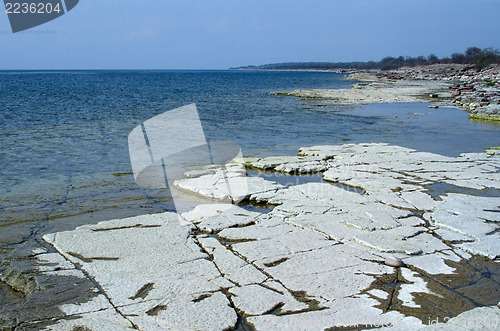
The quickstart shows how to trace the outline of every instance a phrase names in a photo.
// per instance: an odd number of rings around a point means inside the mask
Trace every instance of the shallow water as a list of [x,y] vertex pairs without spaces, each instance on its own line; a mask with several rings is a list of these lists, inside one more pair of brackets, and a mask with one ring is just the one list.
[[[64,71],[60,72],[0,72],[0,162],[0,270],[8,266],[26,268],[26,256],[31,248],[43,245],[40,237],[46,233],[75,229],[78,225],[174,209],[166,190],[141,189],[134,182],[129,161],[127,137],[132,129],[147,119],[180,106],[196,103],[207,139],[232,141],[241,145],[244,156],[294,155],[301,146],[366,142],[386,142],[425,151],[455,156],[463,152],[482,152],[487,147],[500,145],[500,124],[470,121],[466,112],[452,108],[427,109],[427,104],[387,104],[358,107],[347,107],[291,97],[270,95],[270,91],[316,88],[348,88],[353,82],[342,79],[343,75],[331,73],[226,71]],[[314,177],[279,177],[286,185],[322,180]],[[14,302],[19,298],[0,286],[0,304]]]
[[500,197],[500,190],[492,188],[488,188],[481,190],[470,189],[456,186],[450,184],[444,183],[436,183],[429,185],[425,186],[426,190],[426,193],[433,197],[435,200],[439,200],[441,196],[446,195],[449,193],[456,193],[475,196],[488,197]]

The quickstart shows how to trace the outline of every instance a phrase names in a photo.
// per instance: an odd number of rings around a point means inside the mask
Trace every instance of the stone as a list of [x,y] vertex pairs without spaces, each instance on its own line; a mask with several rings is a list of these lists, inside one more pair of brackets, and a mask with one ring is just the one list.
[[468,242],[475,241],[472,237],[464,235],[454,231],[448,230],[443,228],[439,228],[434,231],[434,232],[442,238],[442,239],[451,243],[455,243]]
[[301,214],[288,218],[289,223],[302,227],[302,228],[321,233],[330,238],[339,242],[345,242],[364,232],[363,230],[355,227],[349,226],[345,220],[351,218],[350,214],[340,211],[329,211],[323,214]]
[[274,168],[275,171],[290,174],[310,174],[319,173],[327,170],[327,166],[325,162],[321,161],[318,162],[312,161],[310,162],[293,163],[281,164]]
[[136,305],[120,307],[120,310],[138,327],[143,330],[224,330],[233,328],[237,322],[237,315],[233,308],[230,307],[228,299],[222,292],[215,292],[213,293],[203,293],[188,295],[176,295],[157,301],[144,301]]
[[423,253],[422,249],[417,245],[407,240],[410,237],[416,236],[424,230],[421,228],[399,227],[394,229],[384,231],[382,236],[379,232],[370,232],[359,235],[354,238],[359,243],[379,251],[387,253],[404,253],[408,255],[418,255]]
[[[59,319],[52,324],[44,327],[43,330],[79,330],[83,331],[94,330],[103,330],[110,329],[120,331],[124,331],[133,329],[133,326],[130,321],[119,314],[112,308],[83,314],[74,315],[66,319]],[[37,323],[33,323],[32,327],[38,327]]]
[[230,204],[200,204],[190,211],[182,213],[181,217],[185,219],[186,221],[194,223],[199,222],[204,219],[215,216],[235,207],[234,205]]
[[98,295],[92,298],[88,301],[84,303],[74,304],[64,304],[59,307],[63,313],[69,316],[88,314],[95,312],[114,309],[106,297],[102,294],[98,294]]
[[[240,254],[246,257],[249,261],[254,262],[257,260],[265,260],[269,262],[275,261],[293,254],[323,247],[329,246],[336,243],[329,240],[322,235],[311,231],[294,228],[293,226],[281,226],[280,231],[286,230],[286,235],[283,235],[270,238],[275,233],[271,227],[266,235],[267,239],[249,240],[248,236],[244,242],[238,242],[232,245],[232,248]],[[235,229],[228,229],[223,231],[219,234],[223,239],[226,234],[223,232],[230,230],[237,230]],[[259,228],[260,233],[263,228]]]
[[258,160],[249,164],[250,167],[261,170],[274,171],[292,174],[297,174],[318,173],[326,170],[326,163],[324,157],[316,156],[284,156],[280,157],[269,157]]
[[448,318],[444,319],[445,324],[440,321],[435,321],[439,323],[434,323],[423,328],[425,330],[495,330],[500,328],[500,307],[479,307],[468,311],[464,312],[457,316],[452,318]]
[[402,192],[400,196],[403,199],[407,202],[414,206],[416,210],[430,210],[434,209],[436,205],[436,201],[432,199],[429,195],[420,191],[413,191],[409,192]]
[[385,264],[392,267],[404,267],[405,265],[405,264],[400,258],[393,256],[388,256],[384,261]]
[[212,175],[205,175],[194,178],[186,178],[174,181],[174,187],[183,191],[211,200],[218,202],[233,203],[237,203],[247,199],[252,195],[270,191],[275,191],[283,186],[274,182],[268,181],[260,177],[246,177],[244,171],[238,163],[231,165],[227,165],[222,169]]
[[412,256],[405,259],[405,263],[411,266],[415,267],[424,271],[429,274],[433,275],[444,274],[452,274],[456,269],[446,264],[446,261],[452,261],[457,259],[453,256],[448,255],[444,255],[443,253],[438,253],[434,254],[431,254],[419,256]]
[[302,147],[299,150],[298,156],[317,156],[322,157],[326,159],[331,159],[335,157],[338,153],[342,151],[342,147],[340,146],[324,145],[324,146]]
[[451,230],[475,240],[485,237],[489,233],[495,232],[496,228],[493,224],[484,222],[484,220],[471,215],[469,213],[463,214],[451,211],[439,209],[433,213],[430,217],[432,221],[432,224],[444,229]]
[[[218,232],[226,228],[247,226],[256,222],[256,218],[262,214],[255,212],[251,212],[236,206],[227,204],[227,205],[222,204],[210,205],[206,204],[197,206],[194,210],[180,215],[185,219],[193,223],[202,231],[208,233],[213,233]],[[207,216],[199,216],[203,214]]]
[[347,298],[334,301],[327,309],[315,310],[299,314],[283,315],[285,316],[267,315],[249,317],[248,320],[258,330],[278,330],[282,329],[291,330],[325,330],[330,328],[335,329],[362,329],[366,327],[372,327],[376,328],[393,325],[404,325],[404,323],[413,323],[415,326],[423,324],[415,318],[410,317],[406,318],[398,312],[394,311],[383,313],[378,309],[373,307],[377,301],[365,295],[361,295],[354,298]]
[[215,238],[207,237],[197,237],[198,241],[205,251],[212,256],[213,262],[222,275],[234,284],[242,285],[246,285],[264,282],[268,277],[254,266],[235,254],[224,246],[217,240]]
[[186,172],[183,177],[186,178],[197,178],[202,176],[211,175],[215,174],[217,170],[215,169],[202,169],[200,170],[194,170]]
[[289,312],[300,311],[309,307],[305,304],[301,303],[294,299],[290,293],[282,286],[276,282],[266,282],[262,284],[253,284],[240,287],[234,287],[228,291],[232,294],[232,299],[237,309],[241,311],[247,316],[253,316],[266,314],[274,310]]
[[491,236],[491,238],[485,238],[482,240],[478,240],[473,242],[469,242],[457,245],[457,247],[463,249],[463,250],[472,254],[482,256],[491,259],[495,259],[500,258],[500,236],[497,232],[496,234]]
[[68,270],[75,269],[75,265],[64,258],[64,257],[57,253],[46,253],[44,254],[40,254],[36,256],[37,262],[38,263],[37,268],[38,270],[43,272],[45,271]]
[[310,305],[302,301],[299,301],[298,298],[297,293],[292,292],[286,288],[279,282],[275,280],[269,280],[259,285],[284,295],[279,300],[284,304],[278,311],[283,314],[290,313],[297,313],[305,311],[309,309]]
[[4,282],[9,285],[12,289],[16,291],[21,292],[25,295],[28,296],[39,289],[39,285],[37,280],[35,276],[24,273],[20,270],[15,269],[11,268],[6,268],[8,269],[3,270],[0,276],[0,281]]

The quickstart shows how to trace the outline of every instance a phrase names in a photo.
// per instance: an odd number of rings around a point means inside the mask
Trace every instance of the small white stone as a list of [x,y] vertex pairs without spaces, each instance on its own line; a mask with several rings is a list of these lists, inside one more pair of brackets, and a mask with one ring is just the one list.
[[394,267],[404,267],[405,265],[405,263],[399,258],[394,256],[390,256],[386,258],[384,262],[386,265]]

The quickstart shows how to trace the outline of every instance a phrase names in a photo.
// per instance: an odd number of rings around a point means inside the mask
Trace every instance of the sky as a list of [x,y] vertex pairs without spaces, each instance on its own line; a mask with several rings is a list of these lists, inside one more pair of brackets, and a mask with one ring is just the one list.
[[306,1],[284,0],[81,0],[75,8],[61,17],[42,25],[22,32],[12,33],[6,13],[0,13],[0,69],[226,69],[230,67],[285,62],[341,62],[379,60],[387,56],[414,56],[434,54],[441,57],[464,51],[469,46],[500,48],[500,0],[310,0]]

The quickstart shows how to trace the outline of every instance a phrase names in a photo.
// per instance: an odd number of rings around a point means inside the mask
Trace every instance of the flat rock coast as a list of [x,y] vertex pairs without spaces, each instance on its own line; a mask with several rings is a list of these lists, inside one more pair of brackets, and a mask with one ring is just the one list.
[[[187,174],[174,185],[186,192],[213,201],[181,214],[169,212],[116,220],[81,226],[74,230],[45,235],[43,239],[58,251],[51,253],[42,250],[33,252],[39,262],[40,274],[67,277],[75,283],[89,283],[88,298],[78,304],[60,304],[59,315],[29,321],[20,326],[52,330],[326,330],[378,328],[400,330],[432,329],[443,330],[498,329],[500,325],[500,308],[497,304],[500,296],[500,173],[500,155],[493,151],[448,157],[386,144],[369,144],[302,147],[297,156],[239,159],[230,164]],[[321,180],[298,185],[284,186],[261,177],[247,177],[245,167],[265,172],[316,175]],[[228,179],[246,183],[247,191],[234,193],[229,186],[219,184]],[[230,201],[242,201],[235,206]]]
[[453,64],[435,64],[426,66],[410,67],[404,67],[397,70],[365,72],[358,72],[352,73],[345,78],[361,81],[361,83],[354,84],[351,89],[340,89],[332,90],[326,89],[304,90],[296,90],[292,92],[273,92],[273,94],[294,96],[304,98],[318,98],[335,104],[362,105],[377,103],[416,102],[434,102],[433,107],[452,105],[470,112],[470,119],[500,121],[500,65],[493,65],[480,71],[469,65]]

